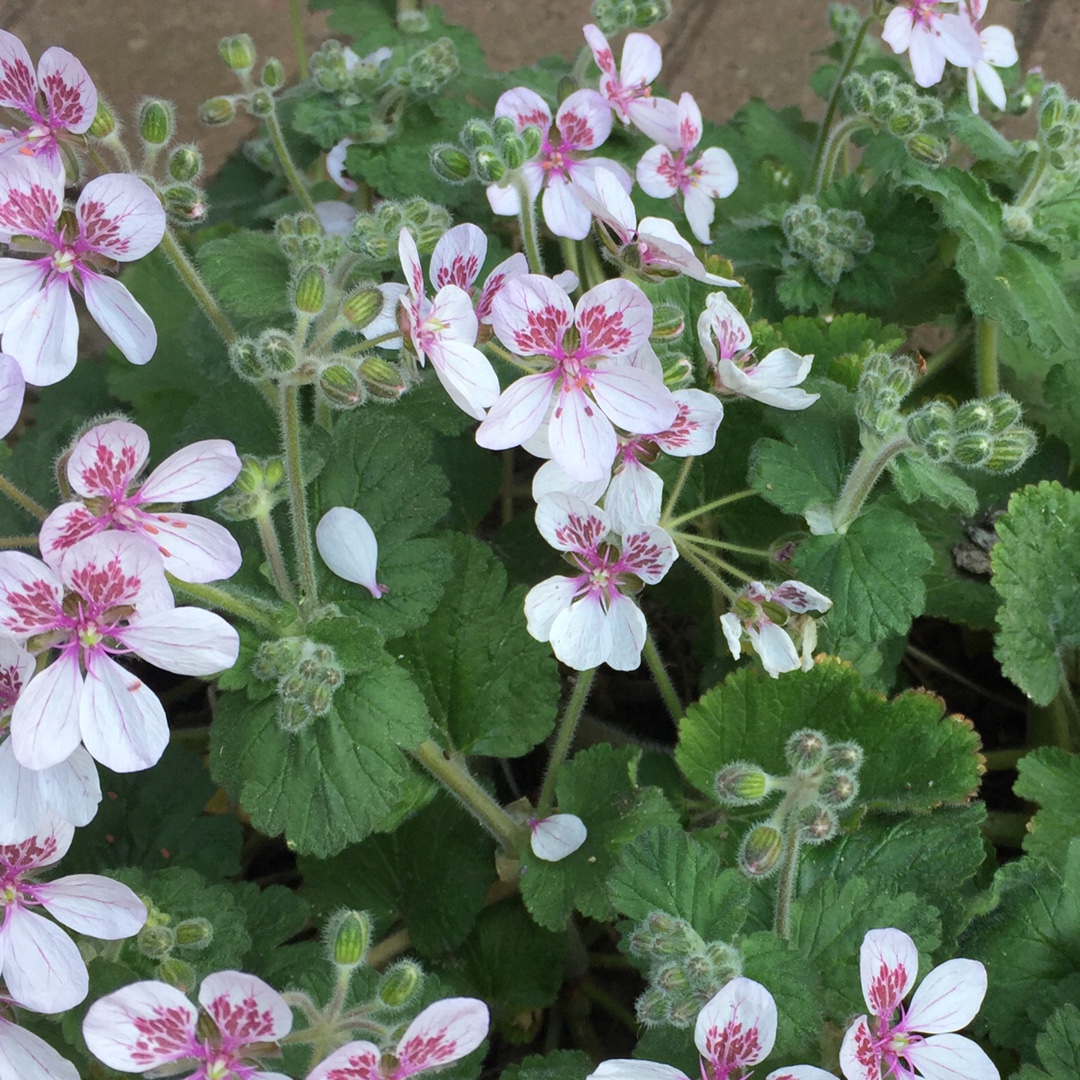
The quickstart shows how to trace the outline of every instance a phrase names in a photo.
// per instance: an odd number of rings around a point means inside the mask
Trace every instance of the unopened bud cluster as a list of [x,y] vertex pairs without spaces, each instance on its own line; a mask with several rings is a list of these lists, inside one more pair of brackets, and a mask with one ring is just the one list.
[[277,681],[277,722],[282,730],[293,733],[303,730],[315,719],[326,715],[332,707],[334,695],[344,682],[344,671],[338,663],[334,650],[330,646],[299,637],[290,637],[262,643],[252,663],[252,673],[259,681]]
[[340,42],[329,38],[312,56],[310,62],[311,77],[316,87],[323,92],[338,95],[342,98],[342,104],[348,105],[371,99],[383,81],[382,64],[386,54],[374,54],[358,59],[351,49],[347,52]]
[[1080,102],[1069,98],[1060,84],[1050,83],[1044,87],[1038,107],[1038,122],[1037,139],[1040,150],[1045,154],[1049,166],[1058,172],[1074,172],[1080,161]]
[[229,490],[219,501],[216,507],[217,512],[228,520],[249,520],[268,516],[275,505],[286,497],[284,462],[279,458],[260,459],[251,455],[243,455],[241,471]]
[[257,52],[251,37],[245,33],[221,38],[218,44],[219,56],[228,68],[235,73],[244,89],[244,93],[214,96],[199,106],[197,113],[201,121],[209,126],[221,126],[232,122],[237,115],[238,107],[242,107],[251,115],[261,119],[270,116],[275,108],[275,95],[284,85],[284,66],[278,58],[270,57],[262,65],[258,82],[251,76],[257,61]]
[[706,943],[687,921],[660,911],[653,911],[633,930],[628,943],[631,954],[649,962],[648,986],[636,1003],[637,1019],[646,1026],[666,1024],[685,1029],[693,1025],[703,1005],[727,982],[741,974],[742,966],[739,952],[726,942],[716,941]]
[[797,845],[823,843],[836,835],[840,825],[839,814],[853,803],[859,793],[858,775],[863,759],[862,749],[855,743],[848,741],[831,743],[823,733],[809,728],[794,733],[786,742],[784,752],[790,771],[787,776],[773,777],[758,765],[748,762],[735,762],[722,769],[715,778],[714,787],[719,802],[732,807],[759,805],[777,791],[785,793],[776,811],[767,819],[752,826],[743,839],[737,858],[741,869],[751,877],[765,878],[777,871],[790,843]]
[[901,411],[902,403],[914,387],[918,374],[916,362],[911,356],[904,354],[895,356],[875,351],[864,362],[856,392],[856,412],[862,429],[865,433],[885,439],[892,437],[904,428],[905,418]]
[[328,269],[332,269],[342,255],[342,244],[340,238],[328,235],[323,228],[318,218],[313,214],[302,212],[281,217],[274,224],[275,237],[282,252],[296,270],[312,264],[319,264]]
[[868,77],[855,73],[848,76],[844,83],[844,93],[853,111],[867,119],[876,129],[888,132],[904,140],[909,153],[923,163],[936,167],[943,163],[948,153],[948,143],[925,129],[942,121],[944,117],[944,107],[936,97],[920,94],[916,88],[891,71],[879,71]]
[[393,70],[391,77],[393,84],[411,97],[424,98],[439,93],[460,70],[460,63],[454,43],[450,38],[443,37],[427,45],[410,56],[406,62]]
[[806,261],[821,280],[829,285],[836,285],[844,273],[854,268],[858,257],[867,254],[874,246],[874,236],[866,227],[865,218],[858,211],[835,208],[822,209],[812,197],[805,196],[785,211],[782,223],[783,232],[793,255]]
[[906,418],[907,436],[935,462],[949,462],[962,468],[979,469],[998,474],[1008,474],[1019,468],[1037,449],[1035,433],[1021,424],[1021,406],[1010,395],[1003,393],[967,402],[957,408],[938,400],[930,401]]
[[500,183],[512,172],[537,155],[541,147],[543,134],[537,126],[528,126],[519,132],[514,121],[508,117],[500,117],[492,121],[474,119],[467,122],[460,131],[457,144],[447,143],[433,145],[430,159],[431,169],[442,179],[451,183],[463,183],[475,181],[485,184]]
[[596,23],[605,35],[610,38],[624,30],[644,30],[669,17],[672,9],[670,0],[593,0],[591,7],[592,21]]
[[420,254],[430,254],[441,237],[451,226],[451,217],[445,208],[418,197],[400,202],[384,201],[373,212],[357,214],[352,230],[345,241],[347,247],[373,266],[396,263],[398,258],[398,237],[402,228],[408,228],[415,240]]
[[213,927],[207,918],[197,916],[174,922],[172,916],[156,907],[150,898],[143,896],[148,913],[146,922],[133,941],[134,948],[140,956],[154,963],[153,972],[157,978],[186,993],[195,987],[199,976],[191,961],[195,955],[209,947],[213,938]]

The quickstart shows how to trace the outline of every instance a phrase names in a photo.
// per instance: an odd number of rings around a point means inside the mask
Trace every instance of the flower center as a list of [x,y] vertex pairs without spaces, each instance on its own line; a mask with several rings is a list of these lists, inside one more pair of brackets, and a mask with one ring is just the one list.
[[56,250],[52,257],[53,268],[55,272],[62,275],[66,275],[70,274],[76,261],[76,255],[71,249],[64,247]]

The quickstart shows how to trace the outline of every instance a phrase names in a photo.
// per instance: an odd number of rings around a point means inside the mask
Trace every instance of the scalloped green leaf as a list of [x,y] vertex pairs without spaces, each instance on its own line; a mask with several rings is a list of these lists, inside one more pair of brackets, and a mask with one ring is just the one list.
[[1073,1005],[1063,1005],[1052,1014],[1044,1032],[1037,1037],[1036,1048],[1042,1068],[1026,1063],[1015,1076],[1015,1080],[1074,1080],[1080,1073],[1080,1009]]
[[1028,824],[1028,830],[1023,842],[1024,851],[1059,864],[1063,863],[1071,841],[1080,835],[1080,757],[1054,747],[1040,747],[1024,756],[1018,764],[1019,777],[1014,786],[1015,794],[1039,804],[1040,808]]

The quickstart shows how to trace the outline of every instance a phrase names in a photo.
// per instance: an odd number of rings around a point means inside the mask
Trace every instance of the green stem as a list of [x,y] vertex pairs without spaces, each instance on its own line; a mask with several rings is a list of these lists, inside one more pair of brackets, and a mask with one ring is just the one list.
[[606,279],[606,274],[595,243],[586,238],[582,243],[582,247],[584,262],[585,280],[588,288],[593,288],[603,283]]
[[766,549],[761,549],[733,544],[728,542],[694,534],[680,533],[676,534],[680,539],[688,538],[695,543],[725,550],[735,553],[748,555],[767,560],[772,560],[772,552]]
[[464,805],[495,838],[510,856],[516,856],[528,840],[528,829],[514,821],[506,812],[478,783],[468,770],[461,757],[445,751],[432,740],[425,740],[413,752],[422,765],[449,791],[459,799]]
[[[349,347],[341,350],[342,355],[361,355],[372,350],[378,346],[401,336],[401,330],[393,330]],[[327,343],[319,341],[313,346],[311,351],[315,352],[322,345]]]
[[979,397],[988,397],[998,393],[1000,388],[998,361],[998,325],[994,320],[981,317],[976,321],[977,389]]
[[[665,530],[669,530],[728,504],[758,494],[754,489],[746,489],[718,499],[674,518],[668,519],[666,514],[674,507],[674,502],[670,500],[660,524]],[[677,488],[674,494],[678,494]]]
[[1030,203],[1034,202],[1046,176],[1049,165],[1047,152],[1040,148],[1035,164],[1024,186],[1014,199],[1013,206],[1020,208],[1027,207]]
[[561,238],[560,244],[566,267],[577,276],[579,284],[577,292],[581,290],[582,271],[580,254],[582,242]]
[[857,131],[871,126],[870,122],[862,115],[855,115],[840,122],[832,131],[827,140],[824,154],[816,168],[814,175],[813,193],[815,197],[820,196],[822,192],[831,182],[841,155],[851,135]]
[[10,549],[33,548],[37,547],[39,543],[39,537],[36,535],[23,535],[19,536],[15,536],[0,538],[0,549]]
[[14,502],[40,521],[44,521],[49,513],[38,502],[24,492],[5,477],[0,474],[0,491]]
[[1026,748],[995,751],[988,751],[984,753],[985,767],[987,772],[1003,771],[1015,769],[1021,759],[1030,751]]
[[290,17],[293,39],[297,57],[300,78],[305,81],[309,76],[308,58],[305,45],[300,0],[289,0]]
[[226,612],[272,634],[276,634],[278,630],[276,611],[263,601],[236,593],[219,585],[199,584],[180,581],[166,572],[167,579],[175,592],[199,601],[202,606]]
[[277,532],[268,511],[254,519],[259,533],[260,539],[277,592],[284,601],[291,604],[296,604],[296,594],[286,568]]
[[683,716],[685,711],[681,705],[676,691],[657,649],[651,630],[647,634],[643,652],[644,658],[672,720],[677,723]]
[[576,681],[569,701],[559,724],[555,742],[553,746],[537,806],[537,817],[543,819],[549,815],[555,801],[555,791],[559,772],[568,754],[597,669],[593,668],[580,673]]
[[312,215],[316,214],[314,203],[303,178],[295,164],[286,143],[278,117],[275,105],[264,119],[275,151],[294,193],[298,198],[304,210]]
[[301,453],[301,427],[299,413],[299,387],[282,385],[280,389],[280,414],[284,461],[289,481],[290,506],[293,537],[298,566],[302,594],[312,609],[317,605],[316,571],[310,532],[306,492]]
[[161,248],[186,286],[205,314],[227,345],[231,344],[237,339],[238,335],[216,299],[203,282],[194,264],[180,244],[171,228],[166,228],[161,244]]
[[[660,521],[667,523],[669,518],[676,505],[688,478],[695,458],[690,456],[685,458],[679,472],[663,510]],[[663,525],[667,529],[667,524]]]
[[1080,732],[1080,711],[1071,690],[1067,676],[1063,674],[1060,681],[1058,693],[1050,704],[1049,709],[1056,745],[1070,754],[1074,748],[1076,734]]
[[906,434],[898,435],[874,452],[864,450],[857,460],[831,512],[835,533],[843,534],[858,516],[865,501],[890,460],[898,454],[914,445]]
[[739,594],[733,589],[692,549],[688,547],[680,549],[680,553],[714,588],[725,596],[729,602],[733,602]]
[[698,559],[713,565],[722,571],[730,574],[747,582],[751,582],[755,579],[735,566],[722,559],[711,550],[703,549],[697,542],[699,538],[691,534],[679,534],[678,550],[685,555],[692,550]]
[[811,175],[816,177],[821,166],[829,136],[843,93],[843,83],[851,72],[870,26],[876,19],[875,14],[864,19],[844,56],[828,101],[825,115],[820,126],[814,153]]
[[795,892],[799,857],[800,844],[796,827],[790,825],[785,832],[783,861],[779,877],[774,927],[777,936],[783,940],[788,940],[790,936],[791,907]]
[[519,213],[519,224],[522,242],[531,273],[544,274],[544,267],[539,245],[534,206],[524,177],[516,172],[512,174],[512,183],[518,195],[520,208]]

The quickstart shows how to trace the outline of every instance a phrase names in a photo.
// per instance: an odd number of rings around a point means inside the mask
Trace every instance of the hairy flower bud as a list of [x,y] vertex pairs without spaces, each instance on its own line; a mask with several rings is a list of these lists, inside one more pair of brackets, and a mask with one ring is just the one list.
[[923,448],[931,460],[937,462],[946,462],[952,457],[954,443],[951,434],[946,432],[940,432],[929,435],[922,444]]
[[975,432],[958,436],[954,441],[952,457],[955,463],[967,468],[975,468],[985,465],[990,457],[993,447],[993,443],[988,432]]
[[1048,83],[1043,89],[1041,99],[1039,104],[1038,123],[1040,130],[1044,132],[1049,130],[1064,119],[1068,101],[1064,88],[1058,83]]
[[785,759],[792,768],[799,771],[808,771],[817,767],[823,760],[828,747],[827,738],[821,733],[811,729],[802,729],[789,736],[784,748]]
[[328,922],[324,932],[324,938],[328,946],[328,958],[336,967],[351,970],[362,964],[369,948],[372,934],[372,924],[370,916],[365,912],[350,910],[338,911]]
[[445,143],[435,145],[431,148],[429,161],[432,171],[441,179],[450,183],[462,183],[467,181],[472,177],[473,167],[470,158],[457,145]]
[[296,273],[292,283],[293,303],[298,312],[308,315],[317,315],[324,306],[326,294],[326,269],[316,264],[309,264],[300,268]]
[[323,397],[331,407],[339,409],[350,409],[362,404],[366,397],[364,386],[353,369],[343,363],[335,363],[326,367],[320,372],[318,386]]
[[858,744],[850,741],[848,742],[834,743],[830,745],[824,757],[824,767],[831,770],[839,769],[848,771],[853,774],[860,769],[864,758],[863,750]]
[[230,364],[236,373],[243,379],[247,381],[260,381],[264,376],[264,371],[260,362],[258,348],[253,340],[246,338],[234,340],[228,347],[228,356]]
[[209,920],[203,917],[193,917],[182,921],[175,926],[176,945],[181,948],[200,951],[206,948],[211,944],[213,937],[213,928]]
[[358,373],[372,399],[385,402],[396,400],[405,392],[406,383],[400,369],[391,362],[379,357],[368,356],[361,362]]
[[668,993],[679,992],[684,992],[690,988],[690,981],[686,974],[678,963],[671,963],[658,968],[652,978],[658,987]]
[[281,61],[275,57],[270,57],[264,64],[261,75],[261,81],[264,86],[270,89],[277,89],[284,83],[285,73],[284,67]]
[[707,944],[706,956],[712,968],[716,980],[720,983],[725,983],[742,972],[742,958],[737,949],[722,941],[712,941]]
[[922,163],[934,168],[941,167],[948,157],[949,151],[948,143],[937,137],[920,131],[907,139],[905,145],[908,152],[913,158]]
[[259,363],[263,371],[269,375],[290,373],[295,367],[297,360],[293,338],[283,331],[271,329],[260,334],[256,342]]
[[105,100],[99,97],[94,118],[86,134],[94,139],[104,139],[114,134],[117,128],[117,124],[114,112]]
[[185,225],[198,225],[204,220],[208,212],[208,207],[205,194],[201,189],[192,184],[177,184],[169,185],[162,193],[166,211],[170,219]]
[[983,402],[990,414],[989,427],[992,433],[999,434],[1018,425],[1022,418],[1022,407],[1010,394],[1000,393],[987,398]]
[[827,774],[822,780],[818,787],[818,797],[825,806],[835,809],[842,809],[850,805],[857,796],[859,788],[858,782],[853,774],[843,771],[836,771]]
[[778,869],[783,851],[784,843],[780,831],[770,823],[762,823],[753,827],[744,837],[738,853],[738,865],[750,877],[764,878],[769,876]]
[[305,703],[295,700],[279,700],[277,704],[276,721],[280,729],[289,734],[296,734],[303,730],[315,719]]
[[499,151],[507,167],[512,170],[519,168],[528,160],[528,155],[525,141],[515,133],[500,140]]
[[876,99],[868,79],[859,73],[853,73],[844,80],[843,91],[848,102],[855,112],[865,115],[869,115],[873,109]]
[[684,334],[686,321],[685,313],[679,305],[671,302],[662,301],[654,304],[653,311],[653,328],[650,336],[652,340],[676,341]]
[[209,126],[221,126],[232,122],[236,116],[235,98],[226,96],[218,96],[207,100],[198,107],[197,114],[201,122]]
[[495,144],[492,124],[482,119],[471,119],[464,124],[459,135],[460,142],[468,149],[493,148]]
[[175,130],[175,111],[172,103],[159,99],[146,99],[140,103],[137,112],[137,124],[140,136],[150,146],[161,146],[170,141]]
[[178,182],[184,183],[192,181],[201,173],[203,166],[203,157],[197,146],[193,144],[186,144],[177,147],[171,152],[168,161],[168,171],[171,178]]
[[230,69],[241,74],[250,71],[256,61],[256,52],[254,44],[250,36],[246,34],[235,35],[222,37],[218,44],[218,51],[221,58]]
[[956,411],[953,424],[953,431],[958,435],[963,435],[977,433],[985,433],[990,430],[993,419],[993,411],[983,400],[978,399],[964,403]]
[[419,991],[423,978],[423,972],[419,965],[412,961],[404,960],[391,966],[383,974],[379,981],[376,992],[380,1002],[387,1008],[396,1009],[405,1007]]
[[720,801],[731,806],[743,806],[754,805],[764,800],[772,789],[772,779],[761,767],[750,763],[738,762],[724,767],[717,775],[714,781],[714,788]]
[[542,134],[539,128],[533,125],[529,125],[520,132],[520,137],[524,143],[526,160],[530,160],[536,156],[540,151],[542,143]]
[[365,284],[356,287],[346,298],[342,303],[341,314],[353,329],[360,330],[369,325],[382,309],[384,298],[382,293],[375,285]]
[[140,954],[150,959],[158,960],[168,956],[177,941],[176,933],[173,928],[163,923],[156,922],[152,924],[148,922],[139,932],[135,940],[136,947]]
[[246,98],[245,105],[250,114],[258,118],[265,118],[271,115],[274,109],[273,95],[265,89],[257,89]]
[[826,807],[812,804],[802,808],[796,816],[796,824],[800,841],[809,844],[818,844],[823,843],[832,838],[837,834],[839,827],[835,813]]
[[1019,468],[1037,450],[1037,438],[1033,432],[1025,428],[1017,427],[993,436],[990,454],[983,463],[984,468],[998,474],[1007,474]]
[[635,1004],[635,1013],[640,1023],[647,1027],[655,1026],[665,1021],[668,1013],[667,1002],[667,996],[659,988],[649,988],[638,998]]
[[191,964],[179,958],[170,956],[162,961],[157,968],[157,977],[162,981],[186,994],[194,988],[197,982],[197,973]]
[[485,184],[497,183],[505,178],[507,171],[507,167],[494,150],[482,149],[475,152],[475,168],[478,179]]
[[955,413],[951,406],[944,402],[935,400],[928,403],[907,417],[907,432],[910,439],[918,445],[925,445],[926,441],[933,436],[951,432]]

